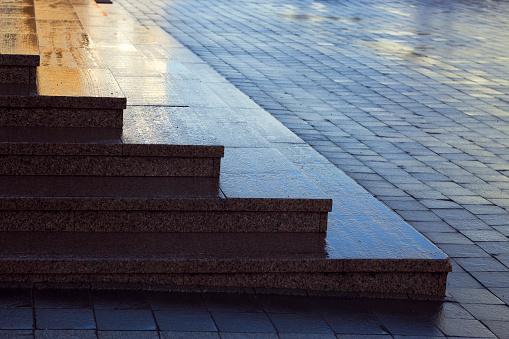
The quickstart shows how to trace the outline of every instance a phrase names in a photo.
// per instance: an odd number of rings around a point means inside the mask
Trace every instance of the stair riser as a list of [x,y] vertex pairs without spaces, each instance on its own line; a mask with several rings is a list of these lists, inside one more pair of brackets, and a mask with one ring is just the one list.
[[196,177],[219,177],[220,171],[220,158],[198,158],[158,157],[139,157],[133,156],[129,157],[107,156],[7,156],[0,156],[0,175],[15,175],[44,176],[50,175],[65,176],[173,176]]
[[59,108],[31,108],[9,107],[0,107],[0,126],[33,126],[56,127],[93,127],[116,128],[121,128],[123,124],[123,109],[107,109],[77,108],[71,109],[63,107]]
[[92,285],[108,283],[119,284],[123,288],[127,288],[131,285],[137,288],[141,286],[164,289],[165,284],[170,291],[177,286],[186,287],[193,287],[248,288],[329,292],[389,294],[440,296],[445,295],[447,273],[412,273],[400,272],[306,273],[269,273],[235,274],[146,274],[142,272],[134,272],[130,274],[6,274],[0,275],[0,281],[10,283],[49,283],[56,287],[60,284],[77,283],[87,283]]
[[325,232],[327,227],[327,212],[245,212],[239,211],[210,212],[204,211],[182,212],[167,211],[163,212],[129,211],[0,211],[0,231],[69,231],[92,232],[228,232]]
[[28,84],[36,82],[36,67],[11,66],[0,66],[0,83],[19,83]]

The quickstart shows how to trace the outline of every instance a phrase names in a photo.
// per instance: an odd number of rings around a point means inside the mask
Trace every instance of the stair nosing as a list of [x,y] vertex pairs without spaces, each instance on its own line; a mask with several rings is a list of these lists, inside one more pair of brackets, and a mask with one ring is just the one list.
[[297,212],[330,212],[332,205],[332,199],[306,198],[239,198],[217,197],[184,197],[180,198],[164,197],[0,197],[0,211],[38,211],[42,208],[47,211],[168,211],[172,212],[185,211],[226,212],[232,211],[253,212],[274,212],[280,211]]

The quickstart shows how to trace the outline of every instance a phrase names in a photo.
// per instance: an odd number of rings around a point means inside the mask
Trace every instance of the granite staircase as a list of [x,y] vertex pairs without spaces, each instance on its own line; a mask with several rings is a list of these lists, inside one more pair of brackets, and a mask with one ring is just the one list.
[[445,280],[451,264],[443,254],[384,261],[347,258],[331,249],[338,246],[334,232],[327,234],[328,215],[333,201],[301,170],[273,147],[224,148],[192,105],[178,104],[159,105],[128,103],[132,95],[125,97],[116,77],[99,54],[76,12],[98,11],[96,4],[86,0],[0,0],[0,198],[0,281],[8,285],[25,284],[76,285],[97,288],[234,288],[441,295],[445,294]]

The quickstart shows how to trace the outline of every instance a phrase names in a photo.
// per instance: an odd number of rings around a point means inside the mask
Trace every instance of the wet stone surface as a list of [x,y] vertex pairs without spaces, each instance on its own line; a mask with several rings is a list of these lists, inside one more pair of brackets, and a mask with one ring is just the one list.
[[[507,337],[508,319],[507,212],[509,205],[507,134],[508,130],[506,32],[508,7],[506,2],[438,2],[424,0],[372,2],[368,1],[214,1],[214,5],[204,0],[161,2],[119,0],[107,9],[112,23],[124,5],[145,25],[164,28],[335,164],[440,246],[452,257],[453,273],[449,274],[449,296],[442,302],[333,298],[263,296],[250,294],[170,293],[98,293],[89,290],[70,292],[25,289],[0,291],[0,337],[47,338],[69,337],[96,338],[236,338],[241,337],[274,338],[400,338],[410,335],[442,338],[446,336],[480,338]],[[225,83],[179,43],[171,40],[165,48],[152,46],[140,27],[116,21],[122,33],[108,31],[103,25],[90,32],[99,38],[95,45],[105,61],[120,49],[136,58],[143,54],[180,60],[186,67],[200,69],[211,83]],[[117,80],[123,91],[134,99],[128,104],[183,105],[182,93],[199,105],[200,91],[164,85],[163,79],[176,80],[185,73],[169,69],[160,77],[143,77],[143,72],[152,68],[161,72],[165,68],[155,61],[150,65],[128,65],[138,76],[124,77],[119,69]],[[206,93],[215,106],[219,98],[247,115],[257,106],[232,91]],[[302,153],[288,152],[295,163],[315,170],[324,164],[306,154],[304,143]],[[84,26],[77,21],[64,21],[51,27],[46,19],[37,23],[48,30],[70,27],[80,30]],[[149,91],[148,97],[137,96],[136,88],[140,83]],[[238,128],[229,121],[218,125],[225,131]],[[199,117],[204,120],[214,107],[206,107]],[[236,146],[243,142],[226,136],[225,140]],[[99,21],[88,16],[82,21],[93,25]],[[318,172],[323,182],[327,182],[327,171]],[[223,109],[213,113],[228,118]],[[259,131],[269,132],[268,126],[258,126]],[[199,328],[188,319],[201,320]],[[52,319],[61,314],[57,325]],[[76,7],[87,8],[88,2]],[[277,148],[285,152],[285,144]]]
[[[462,306],[455,302],[428,301],[382,300],[358,298],[295,296],[242,293],[228,294],[213,292],[151,292],[75,289],[58,290],[46,289],[1,289],[1,296],[18,296],[23,300],[29,295],[30,306],[3,305],[0,309],[0,337],[47,338],[71,337],[84,338],[190,338],[209,337],[234,338],[238,337],[251,338],[330,338],[350,335],[365,338],[383,336],[396,338],[400,335],[416,335],[438,337],[455,336],[461,332],[465,337],[484,338],[495,338],[481,321],[476,320]],[[498,331],[503,331],[504,321],[490,320],[490,324]]]
[[[449,295],[459,302],[458,306],[494,304],[507,311],[507,259],[509,215],[509,107],[508,103],[509,83],[506,29],[509,10],[508,2],[460,1],[440,2],[425,0],[371,2],[359,0],[346,2],[326,1],[215,1],[213,7],[206,1],[166,1],[161,4],[120,0],[120,4],[145,23],[162,27],[258,104],[445,251],[452,258],[453,270],[448,279]],[[469,318],[453,316],[447,321],[422,321],[413,326],[414,318],[401,315],[387,316],[386,330],[395,335],[491,337],[495,334],[503,339],[509,318],[482,320],[478,308],[470,307]]]

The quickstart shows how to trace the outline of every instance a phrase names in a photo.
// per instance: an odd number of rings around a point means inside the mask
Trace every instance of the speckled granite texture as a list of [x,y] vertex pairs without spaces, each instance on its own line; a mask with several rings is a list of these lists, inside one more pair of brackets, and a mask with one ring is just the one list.
[[[94,176],[196,176],[219,177],[221,159],[224,154],[224,148],[189,108],[160,108],[143,107],[127,109],[122,129],[98,128],[18,127],[20,126],[0,127],[0,154],[2,158],[1,175],[63,175]],[[27,122],[39,112],[26,108]]]
[[[65,108],[53,108],[41,107],[37,108],[15,107],[0,107],[0,124],[3,126],[36,126],[47,127],[51,126],[56,127],[99,127],[120,128],[122,125],[122,109],[107,109],[79,108],[75,109]],[[0,93],[0,103],[2,100],[2,96]],[[46,99],[51,101],[50,96]]]
[[[38,284],[45,283],[53,287],[57,284],[80,283],[86,283],[93,286],[97,284],[110,283],[110,288],[121,285],[123,289],[146,289],[148,284],[152,289],[163,290],[174,290],[175,286],[188,287],[193,287],[207,290],[208,287],[220,287],[226,291],[236,289],[270,289],[272,294],[281,291],[329,292],[338,291],[345,293],[370,293],[380,295],[390,295],[399,294],[406,298],[414,296],[419,297],[445,295],[445,284],[447,273],[409,273],[400,274],[396,272],[380,273],[360,273],[300,273],[234,274],[101,274],[0,274],[0,279],[5,282]],[[170,288],[163,287],[170,284]]]
[[167,157],[140,157],[128,156],[124,157],[108,156],[77,156],[73,157],[69,156],[0,156],[5,163],[0,168],[0,175],[55,175],[78,176],[193,176],[218,177],[220,170],[220,160],[215,158]]
[[[332,291],[417,295],[442,295],[445,291],[446,272],[450,270],[450,263],[446,257],[432,261],[423,259],[369,260],[355,260],[362,265],[350,265],[342,258],[331,256],[323,237],[318,234],[311,236],[300,234],[247,234],[241,235],[228,233],[218,234],[196,233],[192,234],[117,234],[106,238],[100,234],[64,234],[60,240],[72,241],[80,247],[72,251],[50,234],[24,232],[3,238],[0,256],[1,279],[5,281],[35,283],[130,283],[156,285],[174,285],[204,287],[284,289],[293,290]],[[15,242],[26,242],[35,237],[42,237],[43,241],[32,248],[23,250],[23,260],[18,258],[20,250]],[[35,255],[38,261],[30,260]]]
[[6,66],[0,65],[0,83],[26,83],[26,84],[35,82],[35,80],[32,76],[34,73],[35,67],[11,66]]
[[37,34],[36,30],[34,4],[32,0],[28,1],[4,1],[0,2],[0,83],[35,83],[35,69],[40,63]]
[[36,87],[10,86],[11,87],[4,86],[0,87],[0,107],[39,108],[74,108],[111,109],[124,109],[126,106],[126,100],[116,81],[109,70],[103,69],[74,69],[43,67],[37,67],[37,83]]
[[[38,44],[38,37],[36,33],[31,33],[29,32],[23,33],[23,28],[20,28],[20,32],[12,33],[3,32],[0,27],[0,66],[9,66],[14,67],[18,66],[27,67],[36,67],[40,65],[40,60]],[[1,20],[6,20],[5,16],[0,15]]]
[[[343,173],[212,70],[201,60],[157,27],[140,25],[113,4],[111,16],[98,15],[87,0],[79,0],[80,11],[73,12],[71,4],[64,0],[58,8],[50,9],[53,0],[41,0],[37,23],[48,55],[43,61],[45,65],[61,64],[62,68],[39,67],[38,77],[44,80],[36,86],[11,86],[3,91],[4,102],[11,106],[3,111],[11,126],[0,128],[0,151],[6,173],[45,174],[126,174],[128,164],[132,174],[142,173],[151,160],[167,157],[199,159],[210,153],[222,158],[220,177],[201,177],[31,176],[0,176],[0,281],[12,284],[55,286],[72,285],[119,288],[165,289],[169,286],[202,290],[215,289],[304,291],[443,296],[450,263],[446,255],[368,194]],[[121,92],[126,93],[128,106],[123,117],[100,115],[100,110],[121,110]],[[48,119],[45,105],[52,102],[51,109],[61,109],[60,117]],[[119,91],[104,92],[98,84],[118,84]],[[40,93],[65,94],[55,101]],[[64,50],[57,59],[51,41]],[[88,95],[105,95],[95,102]],[[86,128],[60,128],[63,126],[90,126]],[[55,14],[68,20],[52,20]],[[99,111],[87,116],[91,107]],[[219,160],[215,158],[215,169],[219,171]],[[19,111],[9,115],[13,106]],[[11,127],[18,124],[30,127]]]
[[[326,213],[266,211],[267,212],[229,211],[222,212],[190,211],[172,211],[158,212],[134,211],[0,211],[0,231],[57,231],[100,232],[320,232],[326,229]],[[251,202],[256,205],[256,200]],[[194,200],[195,204],[200,202]]]

